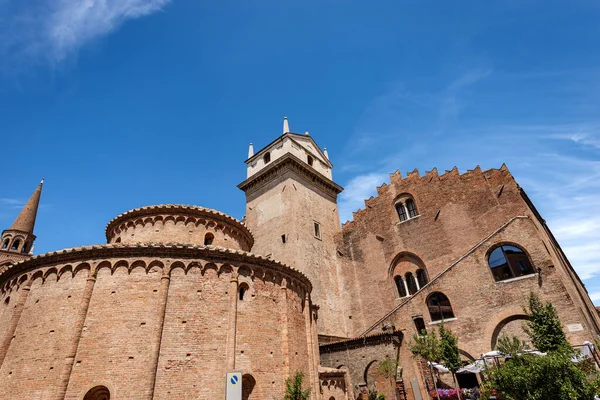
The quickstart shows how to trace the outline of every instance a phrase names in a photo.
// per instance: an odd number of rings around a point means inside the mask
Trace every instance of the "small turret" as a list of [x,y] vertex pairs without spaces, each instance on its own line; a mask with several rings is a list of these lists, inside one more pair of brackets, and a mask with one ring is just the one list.
[[40,183],[15,220],[9,229],[2,232],[0,243],[0,265],[7,261],[13,263],[30,257],[31,252],[35,238],[34,230],[44,179]]

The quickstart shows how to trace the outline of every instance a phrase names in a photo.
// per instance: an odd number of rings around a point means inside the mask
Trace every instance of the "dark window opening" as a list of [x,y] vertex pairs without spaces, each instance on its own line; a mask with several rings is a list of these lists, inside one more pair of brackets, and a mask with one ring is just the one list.
[[120,237],[116,239],[116,243],[121,243],[121,237]]
[[404,282],[401,276],[396,276],[394,279],[398,293],[399,297],[402,298],[407,296],[406,288],[404,284]]
[[496,248],[491,252],[488,258],[489,267],[491,268],[495,281],[500,281],[527,275],[534,273],[531,263],[525,252],[517,247],[510,245],[504,245]]
[[5,300],[5,304],[8,305],[9,305],[10,301],[10,297],[7,297]]
[[267,152],[263,157],[264,164],[266,164],[270,162],[271,160],[270,152]]
[[101,386],[96,386],[88,391],[84,397],[83,400],[110,400],[111,396],[110,397],[110,392],[107,387]]
[[404,206],[404,204],[399,202],[399,203],[396,204],[396,210],[398,214],[400,221],[406,221],[408,218],[406,210]]
[[283,244],[287,243],[286,242],[286,235],[284,234],[285,235],[281,235],[281,239]]
[[320,224],[316,222],[314,222],[314,235],[315,237],[320,239],[321,237]]
[[424,320],[422,317],[417,317],[419,318],[414,318],[414,322],[416,330],[419,335],[423,335],[426,334],[426,328]]
[[20,246],[20,240],[15,240],[13,243],[12,247],[11,245],[11,250],[18,250],[18,249]]
[[405,275],[405,279],[407,284],[409,293],[410,295],[414,295],[418,290],[417,285],[415,278],[413,274],[409,272]]
[[416,271],[417,281],[418,283],[420,288],[424,287],[428,282],[428,279],[426,273],[423,269],[420,269]]
[[307,157],[307,161],[310,166],[313,166],[313,161],[314,161],[312,156],[308,155]]
[[26,253],[27,249],[27,247],[28,247],[26,243],[25,243],[22,248],[21,251],[21,253]]
[[408,211],[409,218],[412,218],[417,216],[418,215],[416,207],[414,201],[411,199],[407,199],[405,204]]
[[428,308],[431,318],[432,322],[445,320],[449,319],[454,318],[454,316],[451,304],[447,296],[442,293],[438,292],[433,292],[427,299],[427,304]]
[[210,233],[206,233],[204,240],[204,244],[205,246],[212,245],[212,244],[214,240],[214,236],[213,234],[209,232]]
[[2,245],[2,249],[4,249],[8,248],[9,243],[9,239],[6,239]]
[[242,283],[239,288],[239,300],[242,301],[244,300],[246,294],[249,289],[248,285],[244,283]]

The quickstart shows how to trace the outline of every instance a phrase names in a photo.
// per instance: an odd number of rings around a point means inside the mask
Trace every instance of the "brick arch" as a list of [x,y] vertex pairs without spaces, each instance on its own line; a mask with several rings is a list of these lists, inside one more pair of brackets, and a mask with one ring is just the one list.
[[[502,311],[497,313],[489,318],[485,328],[484,335],[484,339],[489,340],[490,346],[488,351],[493,350],[493,346],[495,346],[495,342],[493,340],[494,333],[500,324],[504,323],[505,324],[511,321],[510,318],[517,316],[525,316],[523,308],[519,306],[514,305],[507,308]],[[500,328],[498,332],[502,329]],[[517,318],[513,318],[513,320]]]
[[410,272],[414,272],[418,269],[423,269],[427,274],[427,269],[424,263],[421,258],[412,252],[402,251],[396,255],[390,264],[388,271],[388,275],[391,277],[395,276],[397,271],[403,275],[408,271],[400,270],[396,271],[397,267],[402,263],[406,262],[410,263],[414,265],[414,271],[411,270]]

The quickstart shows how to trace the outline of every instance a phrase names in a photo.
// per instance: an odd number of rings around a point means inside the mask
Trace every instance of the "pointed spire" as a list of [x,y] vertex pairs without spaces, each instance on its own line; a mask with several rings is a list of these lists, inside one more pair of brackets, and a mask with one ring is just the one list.
[[11,230],[16,230],[28,233],[33,234],[41,193],[44,181],[43,178],[39,185],[25,205],[21,212],[15,220],[10,229]]
[[323,152],[326,158],[329,160],[329,156],[328,153],[327,148],[324,148]]
[[254,144],[250,143],[248,153],[248,158],[251,158],[254,154],[254,150],[253,145]]
[[283,134],[288,133],[290,132],[289,125],[287,117],[284,117],[283,126]]

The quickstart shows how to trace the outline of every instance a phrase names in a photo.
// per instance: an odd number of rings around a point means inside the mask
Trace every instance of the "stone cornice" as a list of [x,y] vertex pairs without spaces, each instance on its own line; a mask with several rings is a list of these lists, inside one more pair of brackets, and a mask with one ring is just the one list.
[[91,261],[113,258],[147,257],[170,258],[175,260],[186,259],[190,260],[201,259],[209,259],[214,262],[236,262],[259,266],[263,268],[274,270],[284,275],[290,276],[305,285],[308,292],[312,291],[312,285],[309,279],[301,272],[280,262],[251,253],[232,249],[213,246],[185,245],[176,243],[170,244],[163,244],[148,243],[134,245],[108,244],[71,248],[34,256],[28,260],[17,262],[4,272],[0,274],[0,286],[9,280],[21,274],[40,267],[63,263],[87,263]]
[[266,185],[276,177],[288,171],[291,171],[301,178],[308,184],[313,186],[321,191],[335,201],[338,194],[342,192],[343,188],[331,180],[304,163],[298,158],[292,154],[288,153],[283,156],[275,160],[268,166],[238,185],[238,188],[246,192],[246,196],[250,195]]

